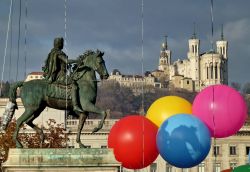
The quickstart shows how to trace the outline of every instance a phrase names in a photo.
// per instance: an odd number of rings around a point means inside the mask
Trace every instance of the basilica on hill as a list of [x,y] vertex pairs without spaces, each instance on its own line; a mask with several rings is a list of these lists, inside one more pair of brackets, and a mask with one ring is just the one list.
[[161,46],[158,69],[151,72],[154,77],[159,78],[163,77],[167,79],[174,87],[186,89],[190,91],[198,91],[207,86],[215,84],[228,84],[228,42],[224,39],[223,30],[222,31],[220,40],[216,41],[216,50],[212,50],[205,52],[200,52],[200,41],[197,37],[195,33],[192,36],[188,41],[188,46],[187,59],[179,60],[172,62],[171,57],[171,51],[168,47],[167,40],[164,41]]
[[210,50],[205,52],[201,52],[200,47],[200,39],[196,36],[195,31],[188,41],[188,47],[187,58],[181,60],[179,59],[176,61],[172,61],[171,52],[168,45],[166,37],[165,40],[161,45],[158,68],[153,71],[146,71],[145,76],[135,75],[125,75],[121,73],[118,69],[114,69],[111,73],[109,80],[115,80],[121,85],[129,87],[137,94],[140,94],[141,86],[142,85],[161,88],[179,88],[187,90],[193,92],[197,92],[207,86],[217,84],[228,84],[228,41],[224,40],[223,29],[222,30],[220,39],[216,41],[214,46],[214,50]]

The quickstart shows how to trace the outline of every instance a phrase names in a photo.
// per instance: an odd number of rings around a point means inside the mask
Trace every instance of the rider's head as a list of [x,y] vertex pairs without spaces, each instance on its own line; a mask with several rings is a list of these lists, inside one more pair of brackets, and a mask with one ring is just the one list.
[[63,49],[64,43],[64,39],[61,37],[57,37],[59,38],[55,38],[54,41],[54,48]]

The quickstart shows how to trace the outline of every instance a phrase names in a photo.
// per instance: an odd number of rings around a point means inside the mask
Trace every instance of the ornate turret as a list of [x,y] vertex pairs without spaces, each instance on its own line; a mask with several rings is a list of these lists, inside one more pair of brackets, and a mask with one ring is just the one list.
[[199,68],[200,70],[200,57],[199,59],[200,51],[200,41],[197,37],[196,30],[196,26],[194,22],[193,33],[191,37],[188,42],[189,44],[189,50],[187,54],[188,58],[190,62],[190,66],[191,70],[190,70],[189,75],[186,76],[193,79],[192,80],[195,82],[195,85],[199,85],[200,75]]
[[160,53],[159,64],[158,69],[166,72],[169,70],[169,67],[171,63],[171,52],[172,51],[168,50],[167,37],[168,36],[164,36],[165,38],[164,42],[161,45],[161,49]]
[[196,27],[194,22],[194,31],[192,36],[189,40],[189,47],[188,58],[195,57],[193,56],[198,57],[200,53],[200,40],[197,38],[196,33]]

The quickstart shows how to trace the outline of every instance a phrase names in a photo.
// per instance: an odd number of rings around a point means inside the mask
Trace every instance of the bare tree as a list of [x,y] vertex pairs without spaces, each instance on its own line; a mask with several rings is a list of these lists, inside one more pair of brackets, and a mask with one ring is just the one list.
[[250,94],[250,83],[248,82],[249,83],[245,83],[242,89],[242,92],[245,94]]
[[242,90],[241,89],[241,84],[237,82],[231,82],[231,87],[238,91]]

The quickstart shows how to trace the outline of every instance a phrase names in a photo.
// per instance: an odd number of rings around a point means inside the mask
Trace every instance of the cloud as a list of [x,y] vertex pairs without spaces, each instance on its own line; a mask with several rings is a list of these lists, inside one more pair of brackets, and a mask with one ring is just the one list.
[[[107,0],[103,1],[97,0],[76,0],[72,1],[67,1],[67,43],[66,47],[69,57],[74,58],[83,52],[88,49],[99,49],[105,52],[105,59],[110,72],[115,67],[128,74],[141,73],[141,45],[142,28],[141,1],[127,0]],[[208,51],[210,48],[211,25],[210,20],[210,1],[198,1],[174,0],[176,1],[162,0],[152,1],[148,0],[144,0],[144,16],[143,20],[144,26],[143,30],[144,36],[144,70],[153,70],[157,68],[159,59],[160,47],[165,35],[168,35],[168,44],[171,51],[173,60],[186,58],[188,49],[188,40],[191,36],[193,32],[193,22],[196,22],[196,30],[197,36],[201,41],[201,52]],[[28,16],[26,20],[25,15],[25,6],[23,5],[21,25],[20,56],[19,78],[23,80],[24,62],[24,23],[27,22],[28,29],[27,36],[27,48],[28,52],[27,61],[27,71],[39,71],[48,53],[53,45],[53,39],[58,36],[65,36],[64,19],[64,1],[39,0],[35,1],[28,1]],[[224,23],[224,33],[225,37],[229,42],[229,76],[232,81],[246,82],[247,78],[245,73],[250,73],[250,69],[246,64],[250,64],[249,57],[250,56],[249,47],[250,14],[248,8],[250,1],[241,0],[237,1],[233,0],[224,0],[214,2],[214,28],[215,32],[214,41],[220,38],[220,25]],[[12,44],[12,63],[11,72],[14,76],[16,72],[18,25],[19,6],[18,1],[14,1],[13,11]],[[9,1],[0,1],[0,56],[3,57],[5,44],[9,5]],[[9,52],[10,44],[8,44],[8,51],[5,70],[8,74],[10,56]],[[0,64],[2,64],[4,58],[0,58]],[[2,66],[0,66],[0,73],[2,70]]]
[[247,39],[249,35],[250,25],[250,19],[248,19],[244,18],[242,19],[235,21],[226,23],[225,27],[224,25],[224,31],[226,36],[227,34],[227,40],[228,38],[231,42],[232,41],[242,42],[242,40],[247,41],[245,40],[249,40],[250,43],[250,40],[248,39]]

